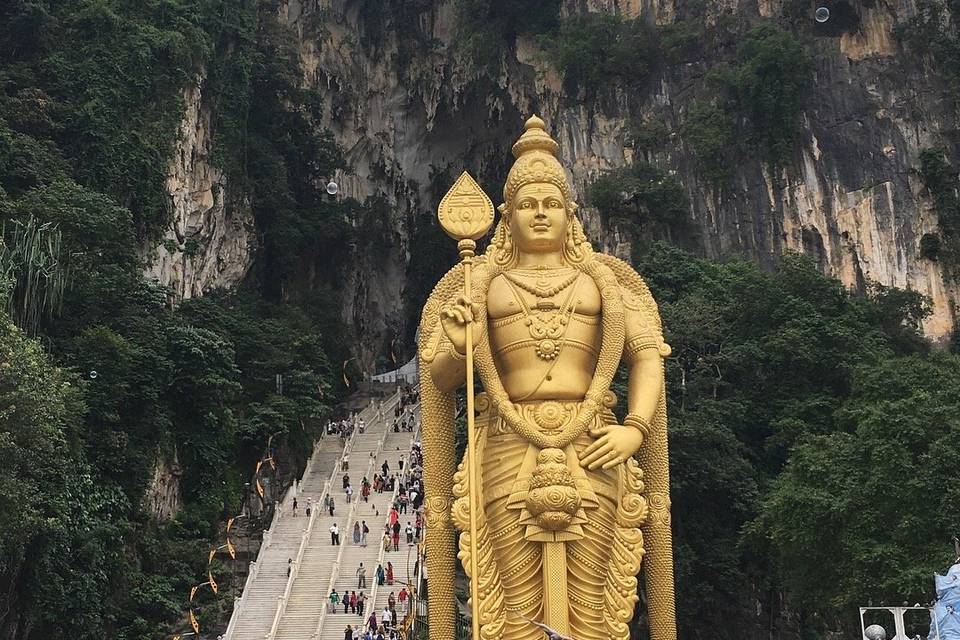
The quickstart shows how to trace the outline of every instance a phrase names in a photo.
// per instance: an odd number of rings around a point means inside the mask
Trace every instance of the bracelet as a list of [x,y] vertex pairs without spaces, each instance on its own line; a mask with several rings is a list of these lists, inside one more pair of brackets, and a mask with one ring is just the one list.
[[650,430],[650,424],[637,414],[628,413],[623,420],[623,424],[637,429],[641,432],[645,439],[649,438]]
[[457,351],[454,345],[451,342],[447,351],[454,360],[461,361],[465,361],[466,357],[466,354],[462,354]]

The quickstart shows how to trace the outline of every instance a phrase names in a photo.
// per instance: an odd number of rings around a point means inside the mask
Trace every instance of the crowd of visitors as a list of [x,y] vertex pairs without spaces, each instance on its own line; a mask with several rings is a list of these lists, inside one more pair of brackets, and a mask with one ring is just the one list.
[[[422,509],[424,492],[422,473],[422,451],[419,443],[415,443],[408,453],[400,453],[396,460],[396,470],[392,470],[390,462],[385,460],[371,482],[365,476],[360,482],[360,494],[364,502],[369,502],[372,494],[394,493],[395,498],[388,511],[381,542],[384,553],[400,552],[401,532],[406,545],[419,543],[423,529]],[[390,591],[384,608],[380,611],[371,611],[367,614],[364,605],[365,597],[362,590],[366,587],[366,570],[361,562],[357,569],[358,593],[340,594],[333,590],[329,597],[331,613],[338,613],[341,604],[343,613],[366,616],[364,625],[347,625],[344,631],[344,640],[397,640],[405,618],[411,614],[412,596],[407,584],[397,583],[400,589]],[[412,431],[419,428],[413,409],[420,396],[415,389],[409,388],[404,391],[395,413],[394,431]],[[373,575],[378,588],[395,586],[394,567],[392,561],[386,561],[386,567],[379,563]],[[358,521],[353,526],[353,543],[366,546],[369,529],[366,521]],[[344,492],[349,489],[349,477],[346,473],[343,478]]]

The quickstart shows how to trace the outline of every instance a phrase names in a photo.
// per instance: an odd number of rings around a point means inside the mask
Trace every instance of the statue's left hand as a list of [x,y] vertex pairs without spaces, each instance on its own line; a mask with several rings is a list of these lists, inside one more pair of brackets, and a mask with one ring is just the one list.
[[624,462],[639,450],[643,442],[643,435],[641,431],[633,427],[621,425],[607,425],[596,429],[591,429],[591,434],[597,439],[586,448],[581,455],[581,465],[591,470],[602,469],[610,469]]

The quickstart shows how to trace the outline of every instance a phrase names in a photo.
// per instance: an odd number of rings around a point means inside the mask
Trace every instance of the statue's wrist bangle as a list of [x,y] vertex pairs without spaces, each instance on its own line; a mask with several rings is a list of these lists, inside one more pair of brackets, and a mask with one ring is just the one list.
[[637,429],[641,432],[645,439],[649,438],[650,430],[649,423],[639,416],[640,415],[630,413],[624,418],[623,423],[626,426],[632,427]]

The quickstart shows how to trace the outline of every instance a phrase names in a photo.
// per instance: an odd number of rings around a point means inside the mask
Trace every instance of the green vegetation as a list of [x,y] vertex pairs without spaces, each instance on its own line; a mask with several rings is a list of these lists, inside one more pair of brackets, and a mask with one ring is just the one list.
[[585,90],[589,96],[602,87],[617,86],[632,87],[647,79],[656,53],[652,31],[642,18],[625,20],[617,16],[603,13],[588,13],[564,19],[552,46],[554,59],[559,70],[563,72],[567,91],[574,95],[579,88]]
[[717,103],[693,105],[683,126],[684,136],[700,160],[707,176],[714,181],[724,179],[731,158],[737,157],[737,146],[757,150],[771,170],[786,163],[795,147],[804,95],[811,79],[811,63],[801,44],[790,34],[769,24],[763,24],[748,30],[739,46],[735,61],[731,65],[714,68],[708,76],[711,83],[720,90],[720,97]]
[[[344,164],[339,150],[320,126],[319,97],[301,89],[295,39],[277,20],[277,3],[224,0],[74,0],[59,2],[24,0],[0,8],[0,317],[0,451],[9,458],[2,474],[0,576],[8,596],[0,622],[2,634],[20,638],[158,638],[181,626],[188,592],[204,575],[208,545],[223,518],[238,512],[247,476],[272,435],[280,466],[278,484],[301,466],[319,423],[339,394],[338,372],[330,369],[346,347],[336,313],[313,304],[329,293],[322,287],[338,273],[334,267],[294,304],[279,301],[312,249],[346,233],[348,216],[371,209],[355,203],[334,204],[322,192],[322,179]],[[216,158],[228,176],[230,207],[251,206],[263,245],[257,271],[240,293],[211,293],[172,310],[167,291],[143,280],[140,250],[163,230],[169,204],[163,184],[182,112],[182,90],[197,82],[215,121]],[[147,512],[143,497],[157,459],[175,459],[182,469],[183,507],[173,522],[159,525]],[[197,611],[206,630],[229,611],[231,588],[228,579],[220,599],[200,598]],[[173,249],[195,256],[206,248],[195,236]],[[277,373],[285,377],[282,396],[274,387]],[[322,260],[335,261],[343,255],[328,250]],[[42,343],[26,338],[18,327],[38,336]]]
[[606,172],[589,186],[588,202],[597,208],[606,222],[613,226],[626,226],[637,234],[649,231],[682,227],[688,218],[688,201],[683,188],[675,178],[651,164],[641,161],[634,161],[631,165]]
[[960,4],[955,0],[918,0],[914,14],[907,20],[895,26],[894,33],[908,49],[931,62],[946,81],[946,86],[953,101],[955,108],[960,107],[960,36],[957,31],[960,26]]
[[922,257],[942,262],[947,276],[955,280],[960,280],[960,181],[957,170],[947,162],[945,149],[924,149],[920,155],[920,163],[919,174],[934,205],[938,218],[938,235],[926,234],[921,238],[920,249]]
[[503,49],[514,45],[517,36],[526,34],[539,35],[555,32],[559,24],[560,0],[456,0],[458,35],[458,44],[477,68],[495,74],[499,73]]
[[635,261],[657,297],[673,353],[667,363],[680,637],[736,638],[768,631],[766,625],[786,612],[804,621],[806,637],[824,637],[826,629],[856,633],[856,607],[868,601],[927,601],[933,588],[929,576],[952,561],[949,538],[959,525],[949,460],[956,458],[960,421],[960,356],[928,353],[916,330],[930,306],[917,294],[876,287],[865,297],[853,297],[840,283],[819,273],[810,259],[787,255],[773,274],[740,260],[718,265],[661,244],[654,244]]
[[694,103],[690,107],[680,130],[683,139],[691,148],[699,161],[701,173],[709,180],[715,183],[723,182],[730,176],[733,168],[733,159],[737,157],[740,149],[736,133],[736,122],[727,110],[715,104],[709,103]]

